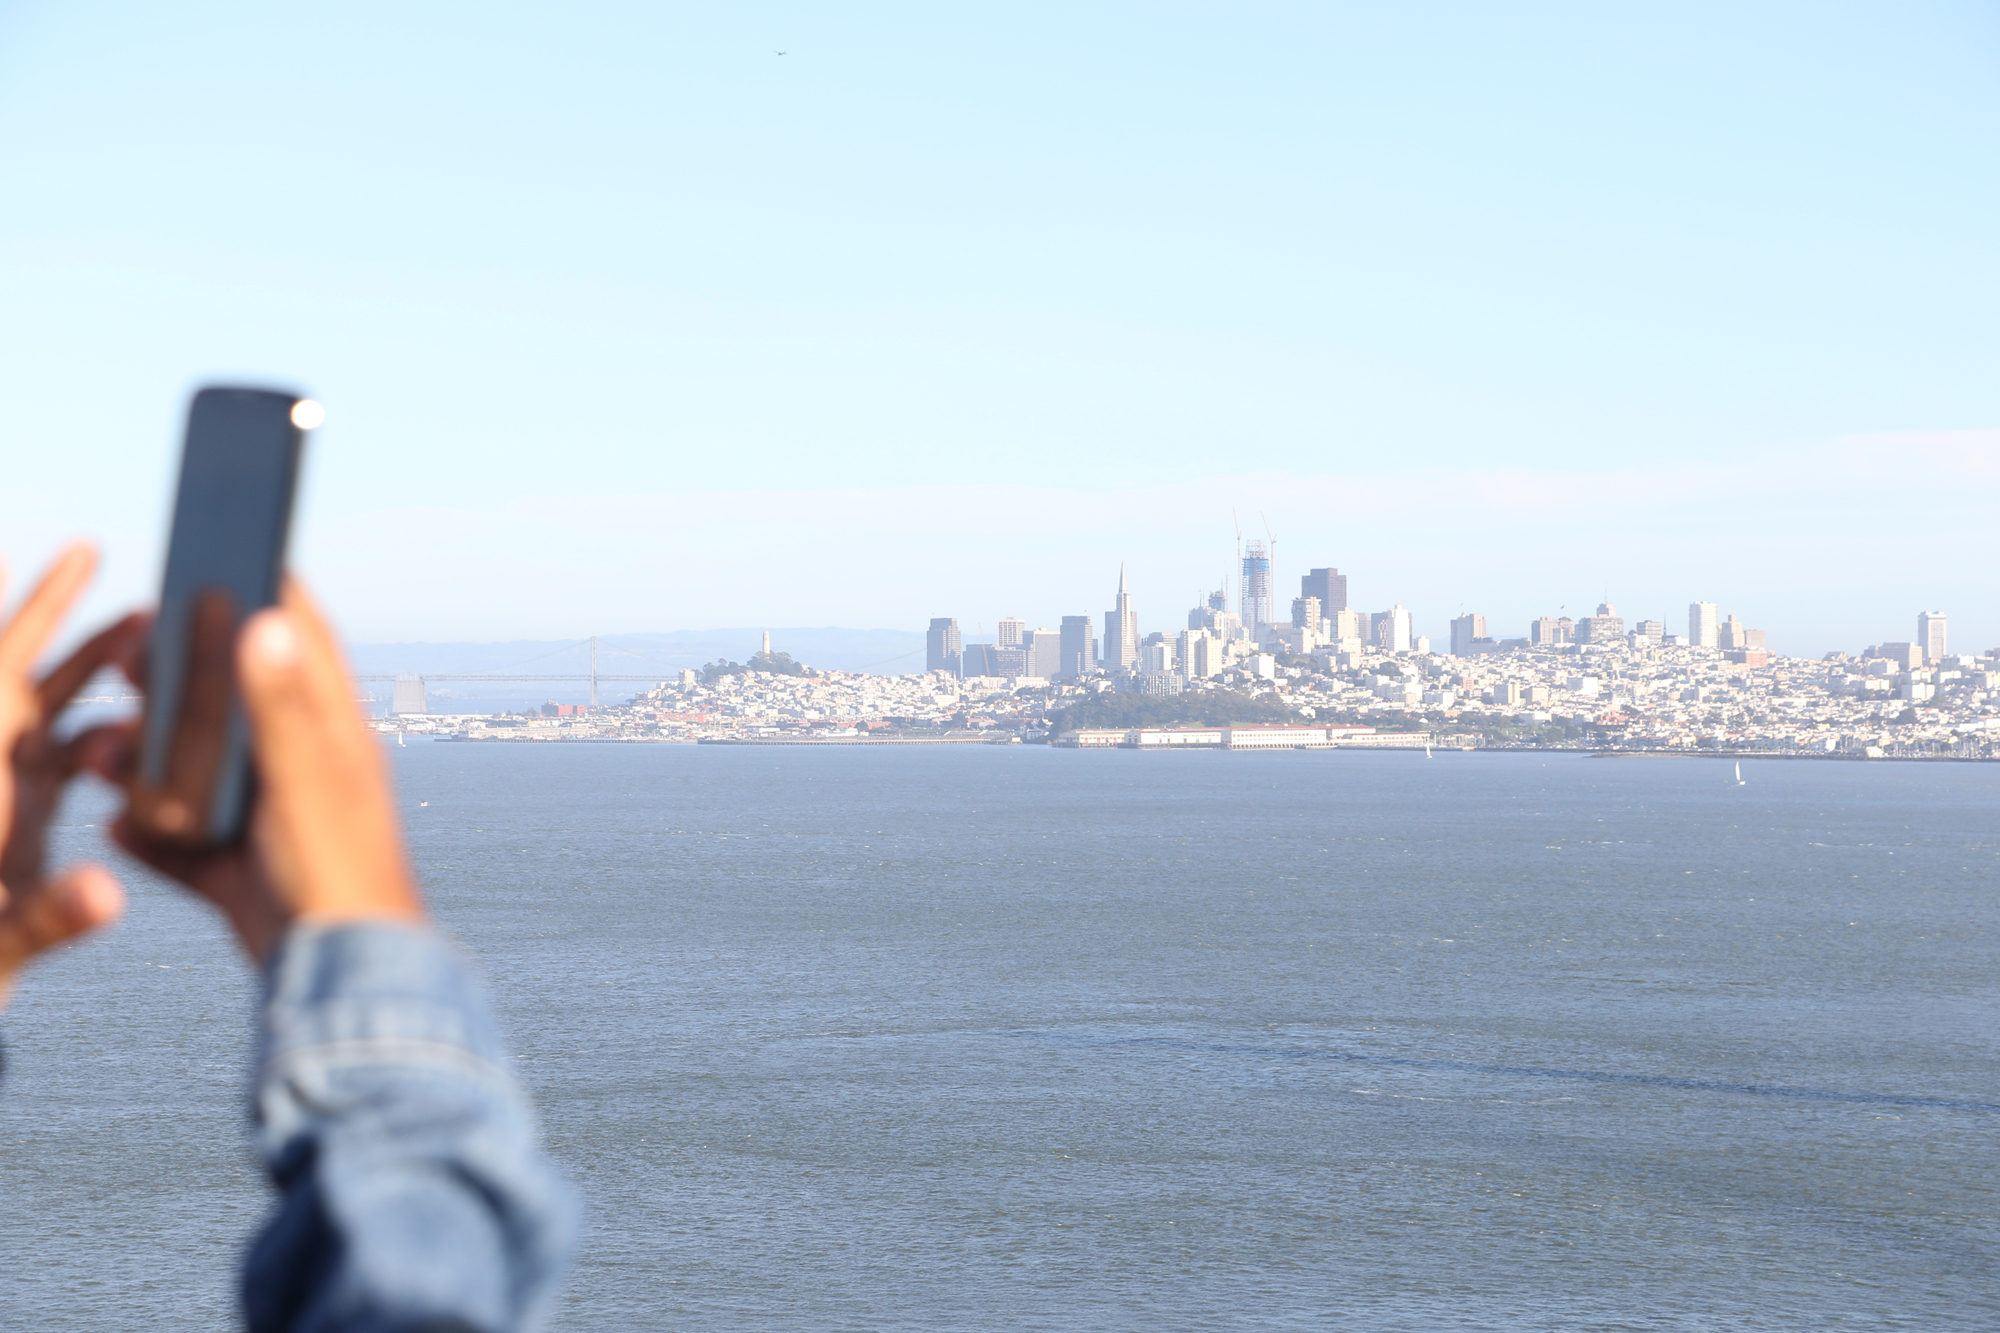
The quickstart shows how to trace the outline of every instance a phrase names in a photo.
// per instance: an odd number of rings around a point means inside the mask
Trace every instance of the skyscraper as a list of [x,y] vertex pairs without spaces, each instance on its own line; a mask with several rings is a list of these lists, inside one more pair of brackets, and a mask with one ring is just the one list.
[[1097,668],[1097,648],[1091,616],[1063,616],[1059,633],[1060,645],[1060,664],[1056,675],[1065,678],[1074,678],[1089,674]]
[[1324,614],[1322,604],[1316,596],[1307,595],[1293,600],[1292,606],[1292,617],[1291,622],[1294,628],[1305,628],[1317,633]]
[[926,671],[945,671],[957,676],[960,671],[963,648],[962,637],[956,618],[932,618],[927,634],[926,655]]
[[1474,639],[1488,637],[1484,614],[1468,613],[1451,621],[1450,653],[1454,656],[1464,656],[1472,654],[1472,643]]
[[395,678],[390,712],[392,716],[428,714],[425,682],[422,676],[412,673],[399,673]]
[[999,647],[1021,647],[1023,640],[1023,635],[1026,629],[1025,621],[1014,617],[1005,617],[998,622],[996,640]]
[[1322,617],[1330,618],[1348,607],[1347,592],[1348,579],[1335,568],[1330,567],[1311,570],[1301,578],[1301,596],[1319,598]]
[[1132,608],[1125,568],[1122,562],[1116,608],[1105,612],[1103,659],[1106,670],[1115,671],[1132,670],[1139,659],[1139,637],[1135,613]]
[[1392,652],[1410,652],[1414,646],[1413,612],[1397,604],[1387,611],[1374,615],[1374,638],[1377,646]]
[[1222,639],[1203,631],[1189,631],[1186,635],[1188,642],[1183,658],[1182,673],[1189,678],[1209,678],[1221,674],[1227,665],[1225,645]]
[[1207,596],[1205,605],[1191,608],[1188,618],[1189,630],[1205,630],[1213,633],[1225,641],[1233,641],[1240,636],[1240,617],[1227,610],[1227,596],[1223,590],[1217,590]]
[[1926,662],[1933,663],[1940,662],[1947,652],[1946,615],[1940,611],[1926,611],[1917,616],[1917,644],[1922,649]]
[[1025,632],[1023,639],[1027,667],[1026,674],[1037,677],[1052,678],[1062,675],[1061,633],[1053,629],[1039,628]]
[[1719,647],[1719,626],[1716,603],[1699,601],[1690,604],[1688,638],[1690,647],[1714,649]]
[[1275,612],[1271,557],[1264,541],[1251,539],[1245,546],[1241,564],[1239,610],[1244,627],[1253,639],[1261,639],[1265,629],[1272,624]]
[[1576,623],[1574,630],[1575,642],[1614,646],[1625,646],[1625,634],[1624,621],[1616,612],[1615,606],[1607,602],[1599,604],[1595,615],[1583,618]]
[[999,651],[996,645],[981,643],[966,645],[962,652],[960,674],[961,678],[996,676],[1005,674],[997,662]]

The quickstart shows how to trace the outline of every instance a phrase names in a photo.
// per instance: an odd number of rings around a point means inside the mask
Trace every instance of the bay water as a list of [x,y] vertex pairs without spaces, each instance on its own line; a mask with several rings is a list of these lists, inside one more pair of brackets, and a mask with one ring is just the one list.
[[[551,1148],[588,1200],[585,1243],[554,1325],[561,1329],[1989,1329],[2000,1324],[2000,893],[2000,768],[1983,765],[1745,761],[1645,760],[1520,753],[1137,754],[1024,747],[717,747],[419,742],[390,750],[414,855],[439,920],[477,954]],[[0,1321],[10,1327],[229,1328],[235,1255],[269,1204],[243,1132],[252,979],[207,909],[125,865],[133,908],[118,931],[37,967],[1,1020],[10,1049],[0,1097]],[[65,808],[62,852],[99,854],[111,797],[85,788]]]

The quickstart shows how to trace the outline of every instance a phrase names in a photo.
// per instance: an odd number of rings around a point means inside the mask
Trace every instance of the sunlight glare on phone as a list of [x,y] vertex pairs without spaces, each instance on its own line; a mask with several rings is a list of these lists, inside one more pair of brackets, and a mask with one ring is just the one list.
[[323,405],[313,399],[301,399],[294,404],[291,410],[291,421],[298,429],[310,431],[317,428],[323,423],[326,414]]

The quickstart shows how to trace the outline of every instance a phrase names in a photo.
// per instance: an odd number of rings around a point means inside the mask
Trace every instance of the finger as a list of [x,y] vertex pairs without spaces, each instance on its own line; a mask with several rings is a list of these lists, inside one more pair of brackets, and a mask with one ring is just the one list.
[[136,860],[172,878],[185,881],[186,876],[181,872],[191,869],[200,859],[201,853],[156,839],[128,813],[122,813],[111,824],[109,831],[112,842]]
[[132,719],[93,727],[80,733],[67,742],[61,766],[65,775],[81,772],[91,773],[116,786],[124,786],[136,765],[139,721]]
[[32,957],[56,945],[114,922],[122,913],[125,895],[115,878],[102,866],[86,864],[73,867],[33,893],[18,895],[0,915],[0,979],[9,976]]
[[121,665],[130,658],[147,627],[149,617],[134,613],[101,630],[46,675],[37,688],[43,717],[51,717],[61,710],[94,675],[106,666]]
[[281,607],[260,612],[246,624],[239,654],[239,675],[255,747],[265,822],[257,840],[277,882],[286,885],[296,911],[308,915],[359,914],[421,915],[421,904],[406,865],[382,755],[363,725],[332,631],[299,586],[290,584]]
[[363,729],[349,676],[331,628],[300,584],[287,579],[280,608],[258,614],[246,624],[239,670],[246,704],[257,730],[260,772],[307,774],[328,769],[323,757],[307,747],[332,745],[341,757],[366,757],[373,772],[375,755]]
[[355,734],[359,734],[360,714],[354,703],[352,679],[332,626],[301,583],[288,577],[282,591],[282,605],[303,630],[307,644],[306,661],[316,702],[328,710],[328,716],[349,716],[356,723]]
[[117,664],[129,683],[143,689],[147,681],[147,670],[152,634],[156,621],[155,613],[148,611],[135,613],[130,619],[133,623],[132,638],[121,644],[121,651]]
[[127,812],[116,819],[109,830],[112,841],[135,859],[166,876],[186,884],[195,885],[213,858],[212,853],[159,839],[148,832]]
[[[244,702],[251,719],[258,769],[270,790],[324,799],[331,785],[353,785],[360,776],[356,769],[365,747],[349,690],[327,690],[325,663],[330,645],[314,629],[310,608],[286,607],[260,612],[245,625],[239,667]],[[343,677],[335,657],[331,675]]]
[[63,618],[94,572],[98,560],[94,548],[84,542],[64,548],[0,634],[0,677],[22,677],[50,639]]
[[112,824],[111,837],[116,844],[149,867],[180,882],[221,910],[229,919],[252,959],[265,960],[291,917],[272,890],[254,857],[239,847],[216,850],[198,849],[154,837],[127,813]]

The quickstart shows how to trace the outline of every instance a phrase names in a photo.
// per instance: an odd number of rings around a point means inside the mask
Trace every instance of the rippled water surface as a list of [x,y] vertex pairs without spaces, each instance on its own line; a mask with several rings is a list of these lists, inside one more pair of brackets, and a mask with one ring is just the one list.
[[[1027,746],[822,749],[418,743],[393,752],[416,855],[438,915],[480,954],[556,1153],[588,1194],[591,1230],[557,1324],[564,1329],[1616,1329],[1991,1328],[2000,1324],[1996,966],[2000,966],[2000,768],[1965,765],[1746,762],[1740,788],[1725,762],[1510,755],[1080,753]],[[11,1062],[0,1100],[0,1314],[15,1327],[226,1327],[234,1253],[266,1203],[243,1146],[241,1082],[251,988],[216,924],[166,888],[136,881],[133,914],[117,934],[38,970],[6,1016]],[[89,845],[106,802],[86,793],[67,815],[71,845]]]

